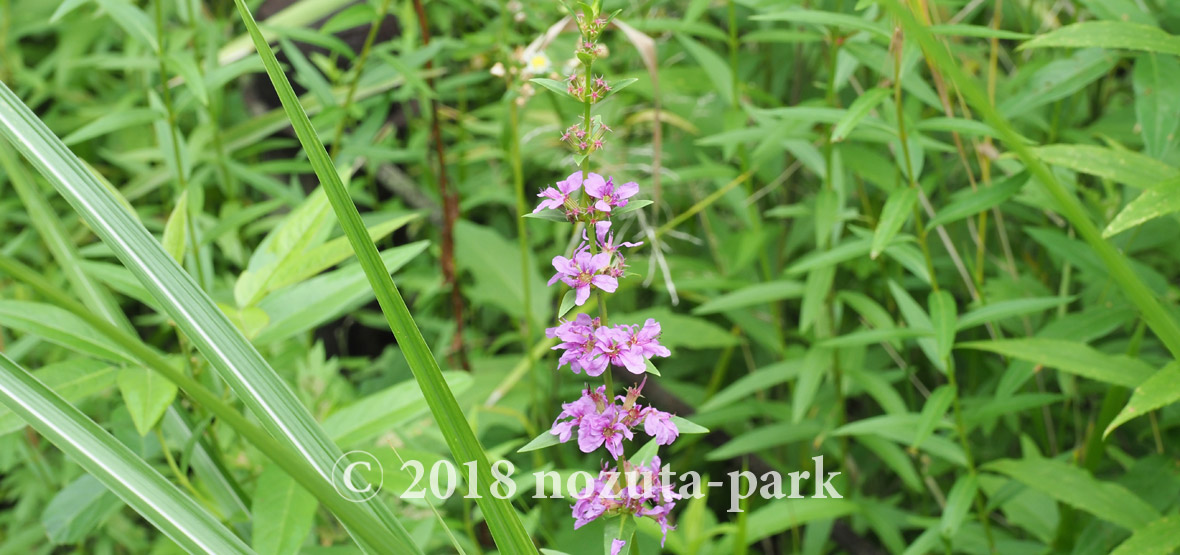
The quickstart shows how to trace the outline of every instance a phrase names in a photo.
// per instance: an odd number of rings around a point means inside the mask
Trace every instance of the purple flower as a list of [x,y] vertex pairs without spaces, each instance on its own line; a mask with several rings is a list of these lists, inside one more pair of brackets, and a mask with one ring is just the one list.
[[610,260],[610,255],[606,253],[590,254],[587,245],[583,244],[576,250],[572,259],[560,256],[554,257],[552,263],[557,272],[547,283],[551,286],[559,280],[574,288],[576,292],[575,304],[579,306],[583,305],[589,297],[591,286],[597,287],[601,290],[609,293],[616,291],[618,283],[617,278],[599,273],[606,268]]
[[578,434],[579,447],[582,452],[589,453],[604,445],[615,460],[623,454],[622,440],[625,438],[629,440],[633,438],[631,430],[621,422],[617,405],[606,406],[602,413],[587,415],[582,418]]
[[644,425],[644,431],[649,435],[656,439],[657,444],[662,445],[670,445],[678,436],[679,432],[677,426],[671,420],[671,415],[666,412],[660,411],[652,407],[647,407],[641,411]]
[[[628,513],[640,517],[650,517],[660,525],[666,539],[667,532],[673,528],[668,522],[668,517],[680,495],[674,492],[671,484],[661,483],[661,462],[658,456],[653,458],[649,466],[636,466],[628,462],[624,464],[624,471],[620,474],[619,470],[604,468],[592,483],[576,495],[577,502],[572,506],[576,529],[605,514]],[[615,490],[606,490],[606,478],[614,476]]]
[[565,181],[560,181],[556,184],[558,188],[548,187],[536,196],[546,198],[534,209],[533,214],[545,209],[558,209],[563,208],[572,195],[580,189],[583,181],[581,171],[571,174]]
[[613,178],[602,179],[600,175],[592,174],[585,182],[586,191],[588,195],[598,200],[593,206],[600,211],[610,213],[613,207],[621,207],[626,205],[628,199],[638,193],[640,187],[634,182],[629,182],[616,187],[613,182]]
[[631,350],[648,359],[654,356],[667,357],[672,353],[658,342],[661,331],[661,325],[653,319],[648,318],[641,329],[636,330],[637,326],[627,326],[628,335],[625,341]]
[[628,329],[622,325],[616,328],[600,327],[595,331],[595,343],[594,352],[608,360],[613,365],[623,367],[634,374],[642,374],[646,372],[646,366],[641,351],[633,349],[628,343],[630,335]]
[[562,322],[558,327],[546,329],[546,335],[551,338],[560,338],[563,342],[551,348],[554,350],[565,349],[564,353],[560,356],[558,369],[568,363],[574,373],[579,373],[584,368],[589,376],[599,376],[606,369],[607,363],[605,359],[593,357],[595,343],[594,332],[599,326],[599,320],[583,313],[577,316],[575,320]]
[[621,549],[625,546],[626,542],[623,540],[617,538],[612,540],[611,555],[620,555]]
[[581,423],[584,417],[588,415],[597,414],[599,404],[605,400],[605,384],[593,392],[588,388],[583,391],[582,397],[571,403],[563,403],[563,410],[556,419],[550,431],[552,435],[558,436],[559,441],[563,443],[571,439],[573,428],[578,427]]

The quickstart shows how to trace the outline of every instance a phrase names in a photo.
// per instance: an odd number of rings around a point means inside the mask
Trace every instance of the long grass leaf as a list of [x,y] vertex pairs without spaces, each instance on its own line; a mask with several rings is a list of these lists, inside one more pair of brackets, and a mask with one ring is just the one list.
[[477,501],[500,552],[517,554],[536,553],[536,549],[510,502],[493,495],[491,486],[494,482],[486,455],[470,427],[453,394],[447,385],[436,361],[387,270],[332,162],[273,53],[243,0],[236,0],[240,15],[252,37],[267,72],[340,222],[375,292],[378,301],[456,461],[460,466],[475,460],[477,469]]
[[[0,132],[50,181],[160,304],[179,329],[188,337],[270,434],[286,443],[330,485],[334,464],[344,454],[327,436],[285,383],[215,304],[165,251],[160,244],[95,176],[28,108],[6,85],[0,83]],[[419,552],[408,534],[375,496],[364,503],[365,509],[380,515],[392,533],[392,541],[406,552]]]
[[253,552],[237,537],[125,446],[10,359],[0,353],[0,401],[64,452],[162,532],[190,553],[229,554],[248,554]]
[[948,77],[961,92],[969,104],[997,131],[1006,144],[1057,202],[1066,218],[1100,258],[1114,280],[1121,288],[1129,300],[1138,308],[1149,327],[1165,345],[1174,357],[1180,358],[1180,326],[1159,300],[1136,274],[1124,256],[1103,238],[1077,198],[1066,189],[1049,169],[1022,140],[1011,124],[994,107],[979,84],[965,74],[946,49],[914,15],[896,0],[889,0],[883,3],[900,21],[908,36],[918,42],[934,67]]

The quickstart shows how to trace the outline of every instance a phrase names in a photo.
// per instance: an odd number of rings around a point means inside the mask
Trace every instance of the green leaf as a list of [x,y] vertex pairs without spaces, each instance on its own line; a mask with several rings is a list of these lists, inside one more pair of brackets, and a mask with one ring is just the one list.
[[[294,130],[327,194],[337,218],[362,266],[391,329],[425,397],[456,464],[475,463],[477,478],[474,488],[480,495],[476,500],[494,540],[501,551],[524,554],[538,552],[510,501],[493,495],[492,486],[494,481],[488,459],[442,375],[439,365],[426,343],[406,304],[381,260],[378,250],[368,236],[358,211],[308,117],[244,1],[234,0]],[[402,527],[382,505],[375,504],[383,509],[377,514],[390,525],[397,526],[399,539],[410,544],[398,550],[417,552]],[[544,301],[532,304],[544,312]],[[494,262],[506,267],[504,258]]]
[[1176,79],[1180,72],[1180,62],[1175,57],[1149,53],[1141,55],[1136,59],[1133,74],[1133,87],[1135,95],[1135,110],[1147,154],[1157,159],[1165,159],[1177,140],[1177,134],[1180,129],[1180,80]]
[[990,209],[1001,204],[1020,191],[1028,179],[1026,174],[1018,174],[1006,178],[989,186],[982,186],[973,191],[969,190],[953,196],[951,201],[945,206],[938,210],[937,214],[925,225],[928,231],[940,225],[945,225]]
[[650,359],[645,359],[646,373],[651,374],[657,376],[661,376],[661,374],[654,364],[652,363]]
[[564,294],[561,301],[557,315],[558,320],[564,318],[575,305],[576,297],[576,291],[572,289]]
[[1087,471],[1072,465],[1051,459],[1035,458],[1022,460],[1006,459],[985,464],[984,469],[1001,473],[1033,489],[1046,494],[1061,502],[1087,512],[1101,519],[1130,530],[1138,529],[1158,519],[1160,515],[1153,507],[1119,484],[1097,480]]
[[528,81],[541,86],[566,98],[573,98],[568,94],[567,83],[545,78],[533,78]]
[[[323,422],[324,430],[338,443],[345,446],[356,445],[386,433],[404,422],[429,412],[426,402],[415,381],[409,380],[364,397],[332,412]],[[447,384],[456,395],[462,395],[474,383],[470,373],[460,371],[443,372]]]
[[532,451],[559,444],[559,438],[555,435],[551,434],[549,430],[545,430],[524,446],[517,450],[518,453],[522,453]]
[[41,517],[41,521],[51,542],[58,545],[82,543],[124,504],[100,482],[89,474],[83,474],[60,491],[49,501]]
[[179,197],[173,210],[166,223],[161,241],[163,248],[174,260],[183,265],[186,246],[186,235],[188,223],[188,210],[187,191],[183,191]]
[[900,187],[891,193],[881,211],[880,217],[871,242],[870,257],[875,260],[889,245],[893,239],[913,214],[913,208],[918,196],[918,190],[913,187]]
[[858,96],[841,119],[836,123],[831,132],[831,141],[836,142],[843,141],[869,113],[882,101],[891,95],[892,89],[882,87],[878,87],[867,91]]
[[[639,200],[630,200],[627,204],[622,207],[612,211],[612,216],[617,216],[638,210],[650,205],[654,202],[646,199],[641,199]],[[561,222],[568,223],[564,218]]]
[[1000,301],[977,308],[963,315],[958,321],[956,329],[961,331],[979,325],[990,322],[996,322],[1005,319],[1039,312],[1073,302],[1076,297],[1045,297],[1043,298],[1025,298]]
[[155,28],[148,16],[134,4],[127,0],[97,0],[98,3],[111,18],[131,36],[146,43],[155,53],[160,51],[159,43],[155,32]]
[[608,98],[640,80],[636,78],[628,78],[609,83],[611,90],[602,99]]
[[1180,55],[1180,38],[1170,34],[1154,26],[1118,21],[1091,21],[1068,25],[1036,37],[1022,44],[1019,49],[1056,47],[1077,48],[1092,47],[1134,50]]
[[1173,514],[1159,519],[1135,530],[1131,536],[1112,551],[1110,555],[1168,555],[1180,547],[1180,514]]
[[[46,365],[33,373],[36,378],[50,388],[59,396],[71,403],[76,403],[106,390],[116,384],[117,368],[96,360],[88,359],[74,359],[68,361]],[[9,411],[6,407],[0,406],[0,436],[23,429],[26,425],[19,415]]]
[[804,285],[797,281],[785,280],[750,285],[737,290],[711,299],[692,310],[693,315],[705,315],[757,306],[766,306],[773,302],[800,297],[804,291]]
[[34,335],[77,352],[116,362],[132,362],[130,356],[121,348],[100,334],[76,316],[55,306],[42,303],[24,301],[0,300],[0,320],[6,327]]
[[24,369],[0,352],[0,401],[56,446],[178,545],[191,553],[248,554],[253,553],[250,549],[203,508],[165,479],[155,470],[107,432],[47,388]]
[[291,555],[297,553],[311,532],[317,504],[315,498],[300,487],[287,474],[277,467],[269,466],[261,473],[255,488],[253,503],[253,547],[257,552],[278,555]]
[[890,38],[888,27],[884,24],[853,15],[812,10],[798,9],[790,9],[790,10],[768,14],[754,15],[752,19],[762,21],[785,21],[799,23],[806,23],[818,26],[826,26],[859,30],[874,34],[881,38]]
[[1135,227],[1153,219],[1180,211],[1180,177],[1176,177],[1143,192],[1119,212],[1102,232],[1103,238],[1108,238]]
[[162,113],[154,109],[146,108],[135,108],[133,109],[121,110],[104,115],[69,134],[62,141],[67,145],[74,145],[124,128],[146,125],[164,117]]
[[[319,475],[322,483],[329,479],[334,462],[343,454],[325,435],[301,401],[212,301],[163,249],[107,185],[103,184],[5,85],[0,84],[0,131],[76,209],[89,228],[102,239],[159,303],[178,328],[204,356],[210,365],[273,436],[292,448],[299,459]],[[358,506],[335,511],[346,525],[369,547],[418,552],[408,534],[377,499],[372,499]],[[372,520],[382,514],[385,526],[373,526]]]
[[1104,437],[1109,435],[1113,430],[1132,419],[1157,409],[1180,401],[1180,364],[1173,362],[1155,373],[1141,383],[1136,385],[1131,397],[1127,404],[1108,426],[1104,432]]
[[719,447],[710,450],[705,456],[706,460],[715,461],[729,460],[742,455],[759,452],[765,449],[796,443],[808,442],[823,431],[818,422],[809,420],[800,423],[782,422],[763,427],[738,435]]
[[475,304],[496,307],[515,317],[528,317],[537,323],[550,321],[551,301],[547,300],[548,289],[535,266],[529,266],[527,278],[530,282],[529,293],[533,315],[524,315],[524,289],[522,276],[521,253],[518,245],[506,239],[491,228],[460,220],[455,227],[455,251],[456,263],[459,269],[471,273],[475,278],[475,284],[464,291]]
[[1061,144],[1032,148],[1031,150],[1037,157],[1049,164],[1065,167],[1079,172],[1097,176],[1138,188],[1150,189],[1166,181],[1180,178],[1180,170],[1146,155],[1130,151],[1120,150],[1089,145],[1067,145]]
[[539,212],[533,213],[527,213],[521,216],[522,218],[537,219],[567,224],[570,222],[562,211],[550,209],[546,209]]
[[710,431],[706,428],[679,416],[672,416],[670,419],[677,427],[680,434],[704,434]]
[[[372,299],[373,294],[361,267],[355,263],[272,293],[262,300],[258,306],[268,317],[268,324],[252,339],[255,345],[268,345],[291,337],[336,319]],[[381,255],[382,263],[391,274],[396,272],[428,248],[428,241],[420,241],[384,251]]]
[[1139,360],[1123,355],[1106,355],[1082,343],[1063,340],[1043,338],[1017,339],[971,342],[959,344],[960,348],[990,351],[1099,381],[1127,387],[1135,387],[1141,384],[1155,373],[1154,368]]
[[929,30],[936,35],[951,36],[962,36],[982,38],[995,38],[1009,40],[1024,40],[1033,38],[1033,35],[1002,29],[995,29],[983,26],[962,24],[942,24],[929,26]]
[[700,409],[704,413],[712,412],[746,398],[755,392],[762,391],[796,378],[803,368],[802,359],[796,359],[781,362],[759,369],[734,381],[705,402]]
[[[998,110],[1008,118],[1016,118],[1030,113],[1037,108],[1074,95],[1090,84],[1108,76],[1120,59],[1116,54],[1098,49],[1085,49],[1074,52],[1071,56],[1055,59],[1036,70],[1030,78],[1021,82],[1023,86],[1016,92],[999,102]],[[1021,135],[1013,135],[1012,140],[1025,140]],[[999,137],[1007,140],[1003,132],[1000,132]],[[999,129],[993,122],[991,128]]]
[[939,526],[940,533],[944,537],[950,539],[956,536],[965,517],[970,511],[978,490],[977,478],[975,474],[968,474],[959,478],[948,494],[946,500]]
[[808,351],[803,360],[803,367],[792,393],[791,412],[791,422],[798,424],[810,410],[816,394],[823,379],[829,373],[833,362],[832,351],[826,348],[815,346]]
[[177,386],[157,373],[138,366],[130,366],[119,372],[117,382],[125,404],[140,435],[145,436],[151,432],[177,395]]
[[840,518],[860,511],[860,505],[856,502],[848,499],[830,498],[817,498],[791,499],[787,498],[772,501],[750,513],[746,524],[747,534],[745,541],[749,544],[753,544],[764,539],[814,521]]
[[917,449],[934,431],[939,425],[944,423],[944,416],[957,394],[956,388],[948,384],[939,387],[932,392],[923,405],[921,415],[916,427],[913,440],[909,446],[913,449]]
[[682,34],[675,34],[677,40],[699,65],[705,74],[713,84],[714,88],[719,94],[721,99],[726,106],[732,105],[734,101],[733,78],[732,70],[725,61],[717,53],[691,38]]
[[82,259],[58,214],[52,209],[42,189],[35,184],[32,176],[7,144],[0,144],[0,165],[8,175],[9,181],[18,193],[33,225],[62,270],[73,291],[90,311],[125,330],[133,330],[129,321],[110,292],[100,286],[85,266],[86,261]]

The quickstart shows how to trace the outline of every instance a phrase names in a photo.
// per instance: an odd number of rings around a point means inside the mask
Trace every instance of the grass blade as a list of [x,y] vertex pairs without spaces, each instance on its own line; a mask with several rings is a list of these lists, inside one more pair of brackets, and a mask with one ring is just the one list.
[[245,554],[253,553],[243,542],[125,446],[14,362],[0,353],[0,401],[63,451],[162,532],[190,553]]
[[[198,349],[271,435],[286,443],[317,472],[327,487],[331,487],[330,471],[342,452],[327,436],[283,381],[227,317],[122,204],[7,86],[0,82],[0,132],[42,173],[79,213],[89,226],[112,250]],[[419,552],[407,533],[375,496],[363,505],[382,519],[392,534],[388,539],[407,552]],[[355,533],[357,527],[341,516],[347,527]]]
[[478,502],[497,546],[505,553],[536,553],[536,549],[509,501],[493,495],[491,488],[494,480],[485,454],[444,379],[437,361],[432,354],[388,272],[382,263],[375,244],[371,241],[357,209],[273,53],[243,0],[235,0],[238,10],[252,38],[295,131],[368,278],[375,291],[376,297],[455,459],[460,466],[472,461],[476,461]]
[[[1180,358],[1180,325],[1133,270],[1125,257],[1104,239],[1077,198],[1066,189],[1044,163],[1039,160],[1022,140],[1011,124],[997,111],[982,88],[964,73],[945,48],[913,14],[896,0],[887,0],[884,4],[899,20],[910,37],[917,41],[932,64],[955,84],[969,104],[998,132],[1006,144],[1059,204],[1062,213],[1100,258],[1111,276],[1131,302],[1138,308],[1149,327],[1165,345],[1174,357]],[[1082,23],[1070,27],[1096,24]]]

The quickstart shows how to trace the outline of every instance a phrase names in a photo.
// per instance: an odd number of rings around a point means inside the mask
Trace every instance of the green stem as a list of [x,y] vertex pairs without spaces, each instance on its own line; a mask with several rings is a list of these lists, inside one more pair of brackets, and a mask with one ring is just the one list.
[[330,156],[335,162],[338,153],[345,129],[351,120],[350,112],[358,87],[359,81],[379,29],[388,12],[389,0],[382,0],[375,18],[370,27],[353,72],[342,108],[342,114],[335,129],[331,146]]
[[178,119],[172,103],[171,88],[168,83],[165,59],[164,36],[165,38],[162,7],[162,0],[156,0],[154,4],[158,43],[157,57],[162,88],[162,100],[166,110],[179,191],[188,191],[188,212],[186,216],[186,234],[193,257],[197,282],[204,291],[208,289],[200,253],[200,245],[196,232],[196,221],[202,210],[195,191],[197,187],[195,183],[191,189],[185,175],[180,147],[180,136],[177,128]]

